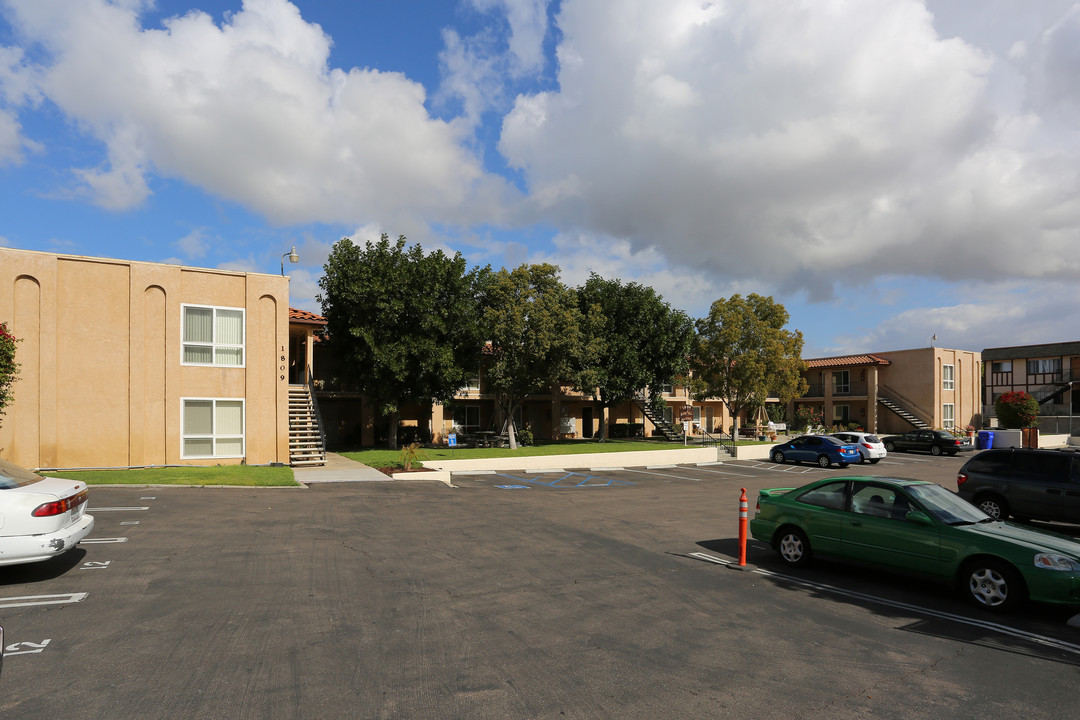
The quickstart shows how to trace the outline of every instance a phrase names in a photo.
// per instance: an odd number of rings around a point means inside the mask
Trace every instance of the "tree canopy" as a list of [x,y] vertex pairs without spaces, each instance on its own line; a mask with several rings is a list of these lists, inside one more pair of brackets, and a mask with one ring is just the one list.
[[8,331],[6,323],[0,323],[0,415],[4,415],[4,410],[12,400],[14,383],[18,376],[19,364],[15,362],[16,346],[18,339]]
[[448,402],[476,372],[482,340],[478,332],[478,282],[484,270],[467,270],[466,262],[459,252],[450,258],[440,250],[426,254],[417,243],[408,248],[403,235],[393,245],[385,233],[377,243],[367,242],[361,247],[345,237],[334,245],[324,268],[319,297],[332,351],[339,361],[342,377],[366,396],[380,415],[391,415],[389,441],[392,448],[397,446],[397,417],[402,403]]
[[[580,389],[594,394],[603,408],[614,407],[628,400],[647,387],[654,396],[664,384],[672,383],[675,377],[686,373],[694,329],[693,322],[685,313],[671,308],[651,287],[602,278],[594,273],[578,291],[579,307],[584,316],[587,330],[594,343],[592,354],[594,358],[580,373],[577,385]],[[608,429],[601,411],[599,439],[605,441]]]
[[575,292],[560,281],[558,267],[548,264],[520,265],[510,272],[504,268],[485,277],[482,283],[480,325],[487,342],[482,359],[487,385],[506,421],[511,448],[516,448],[514,413],[527,396],[539,393],[559,384],[572,384],[574,369],[586,364],[582,357],[588,347],[583,343],[582,320]]
[[784,403],[807,392],[808,384],[802,376],[805,365],[801,358],[803,340],[801,332],[784,330],[790,316],[784,306],[767,297],[751,294],[745,298],[737,294],[728,299],[718,299],[711,305],[709,315],[698,321],[691,363],[694,373],[691,385],[694,396],[699,399],[714,397],[723,399],[736,423],[740,412],[764,404],[766,397],[774,396]]

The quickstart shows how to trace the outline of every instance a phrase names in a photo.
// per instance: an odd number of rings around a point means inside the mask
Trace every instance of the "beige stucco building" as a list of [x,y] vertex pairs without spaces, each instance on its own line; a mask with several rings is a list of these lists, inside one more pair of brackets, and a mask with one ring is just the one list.
[[809,385],[808,393],[789,405],[788,418],[793,417],[796,406],[806,405],[819,409],[825,426],[856,425],[872,433],[899,433],[922,427],[963,430],[969,425],[980,428],[982,407],[981,397],[982,359],[979,352],[933,347],[806,360],[808,370],[803,374]]
[[16,358],[21,366],[12,404],[0,418],[0,457],[32,468],[132,467],[180,464],[263,464],[289,461],[289,352],[288,277],[0,248],[0,317],[20,340]]

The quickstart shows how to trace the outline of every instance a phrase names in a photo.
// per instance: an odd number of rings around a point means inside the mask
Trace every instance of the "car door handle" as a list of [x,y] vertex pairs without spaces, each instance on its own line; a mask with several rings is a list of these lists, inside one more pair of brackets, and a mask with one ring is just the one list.
[[849,522],[850,526],[855,527],[861,527],[862,525],[861,521],[853,521],[855,520]]

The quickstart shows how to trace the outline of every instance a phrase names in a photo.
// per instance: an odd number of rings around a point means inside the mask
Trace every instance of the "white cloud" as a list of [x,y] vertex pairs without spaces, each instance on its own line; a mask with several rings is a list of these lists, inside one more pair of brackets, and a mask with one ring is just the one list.
[[1080,257],[1059,252],[1080,239],[1078,148],[1071,135],[1063,146],[1047,139],[1047,127],[1027,109],[1007,104],[1016,95],[991,86],[996,57],[977,43],[939,34],[923,3],[912,0],[879,0],[855,3],[781,0],[746,3],[702,3],[698,0],[591,2],[564,0],[557,21],[562,34],[557,90],[520,96],[504,122],[499,148],[528,181],[532,213],[564,229],[627,239],[635,250],[658,246],[670,262],[729,278],[753,278],[822,300],[832,296],[838,283],[868,282],[881,273],[935,276],[948,280],[988,277],[1068,277],[1080,270]]
[[192,259],[205,257],[209,248],[209,241],[204,228],[195,228],[183,237],[176,241],[175,246],[183,253],[186,258]]
[[1069,282],[1048,282],[1002,281],[1004,282],[959,284],[949,294],[963,297],[962,301],[946,305],[930,305],[900,310],[893,315],[875,318],[875,326],[862,333],[838,333],[827,346],[814,348],[815,355],[831,355],[892,350],[929,346],[933,335],[938,335],[937,346],[978,351],[988,348],[1075,340],[1080,334],[1069,320],[1068,309],[1080,304],[1080,288]]
[[145,3],[114,4],[103,0],[8,0],[13,26],[49,51],[50,60],[40,69],[42,93],[107,148],[107,165],[75,169],[84,189],[106,208],[125,209],[140,203],[152,192],[151,173],[182,179],[219,196],[238,202],[278,223],[391,221],[418,216],[430,221],[451,221],[501,200],[505,183],[484,173],[476,158],[464,149],[463,129],[428,116],[424,88],[399,74],[367,69],[338,69],[327,66],[331,40],[320,27],[303,21],[297,8],[285,0],[245,0],[242,10],[228,15],[220,25],[198,10],[166,21],[163,29],[143,29],[136,13]]

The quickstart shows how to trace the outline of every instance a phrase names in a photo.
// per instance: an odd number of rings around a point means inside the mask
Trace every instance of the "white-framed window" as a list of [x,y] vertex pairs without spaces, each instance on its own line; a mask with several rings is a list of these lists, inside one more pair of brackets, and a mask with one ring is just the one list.
[[674,395],[674,389],[673,384],[664,383],[666,384],[662,384],[661,389],[662,394],[667,395]]
[[216,458],[240,458],[245,456],[245,403],[244,399],[222,398],[182,398],[182,444],[181,457],[185,459]]
[[663,410],[664,421],[669,424],[674,424],[673,408],[666,405]]
[[841,371],[834,371],[832,374],[834,388],[833,389],[834,394],[850,394],[851,390],[850,379],[850,372],[846,370]]
[[993,361],[991,365],[991,373],[999,373],[1012,372],[1012,360],[1006,360],[1004,361]]
[[244,354],[245,332],[245,309],[184,304],[182,308],[182,364],[193,365],[243,367],[245,360]]
[[945,403],[942,407],[942,426],[946,429],[952,429],[955,425],[954,404],[950,403]]
[[850,406],[845,404],[846,405],[833,405],[833,424],[840,425],[847,425],[850,421]]
[[954,390],[955,367],[951,364],[946,364],[942,366],[942,377],[943,381],[942,390]]

